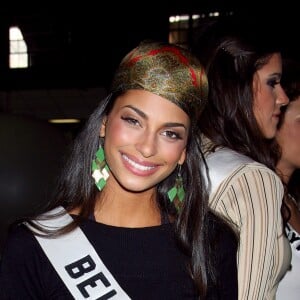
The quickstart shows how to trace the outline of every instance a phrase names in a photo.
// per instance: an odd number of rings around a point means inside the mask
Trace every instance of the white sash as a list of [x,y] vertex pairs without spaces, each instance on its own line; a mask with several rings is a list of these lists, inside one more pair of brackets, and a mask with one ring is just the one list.
[[[104,264],[87,238],[79,227],[69,233],[53,238],[42,237],[35,235],[43,250],[59,275],[75,299],[100,300],[112,299],[113,300],[119,299],[126,300],[130,298],[122,289]],[[46,220],[34,221],[38,224],[50,229],[55,229],[66,225],[72,222],[72,218],[67,212],[66,214]],[[61,206],[47,213],[47,215],[55,214],[64,210]],[[26,224],[32,230],[37,232],[37,230]]]
[[206,161],[208,166],[209,172],[210,185],[208,185],[209,189],[209,195],[215,192],[215,191],[223,181],[226,178],[242,165],[249,163],[253,163],[255,161],[250,158],[228,148],[217,149],[216,152],[211,153],[206,157]]

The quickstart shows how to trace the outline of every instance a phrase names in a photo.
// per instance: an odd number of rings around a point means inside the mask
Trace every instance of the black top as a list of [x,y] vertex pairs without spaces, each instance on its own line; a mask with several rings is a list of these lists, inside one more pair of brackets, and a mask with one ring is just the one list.
[[[105,225],[91,220],[85,220],[81,227],[87,237],[92,244],[106,266],[122,288],[133,300],[168,300],[198,299],[196,290],[185,268],[187,258],[177,249],[173,235],[174,231],[172,224],[163,224],[159,226],[140,228],[124,228]],[[57,300],[73,298],[54,269],[37,241],[30,231],[23,225],[19,225],[10,232],[1,258],[0,286],[1,300],[11,299],[16,300],[34,299],[39,300],[53,299]],[[236,257],[237,244],[233,235],[218,224],[214,223],[212,234],[217,235],[216,243],[213,255],[217,256],[217,268],[220,272],[218,279],[218,287],[214,286],[209,291],[208,299],[237,300],[237,280]],[[66,253],[58,253],[58,255],[69,255]]]

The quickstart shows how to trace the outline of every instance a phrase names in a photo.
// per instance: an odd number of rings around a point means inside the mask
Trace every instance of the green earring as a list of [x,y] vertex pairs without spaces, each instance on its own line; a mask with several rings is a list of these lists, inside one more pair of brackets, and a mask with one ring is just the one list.
[[95,180],[95,183],[98,189],[101,191],[104,187],[106,183],[107,178],[109,177],[109,172],[108,174],[109,169],[107,164],[106,164],[104,152],[104,151],[101,145],[100,147],[96,153],[96,157],[92,162],[92,176]]
[[180,164],[175,184],[175,186],[171,188],[168,192],[168,197],[170,201],[170,202],[174,202],[174,204],[177,210],[179,210],[181,206],[185,196],[185,192],[183,186],[183,180],[181,174],[181,166]]

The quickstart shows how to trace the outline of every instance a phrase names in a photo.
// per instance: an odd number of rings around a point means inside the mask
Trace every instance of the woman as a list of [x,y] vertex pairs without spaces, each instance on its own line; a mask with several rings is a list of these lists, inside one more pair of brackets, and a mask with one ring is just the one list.
[[[199,169],[199,157],[202,161],[197,123],[206,101],[207,93],[207,78],[200,63],[188,51],[176,46],[157,42],[143,42],[123,59],[114,77],[110,93],[91,116],[81,134],[76,139],[72,154],[61,178],[57,195],[48,208],[53,210],[17,228],[10,236],[2,258],[1,275],[1,288],[5,290],[4,299],[69,299],[72,293],[75,299],[85,299],[92,295],[94,299],[219,299],[237,299],[236,254],[236,237],[225,223],[209,212],[207,194],[204,181]],[[45,252],[53,264],[54,269],[47,259]],[[84,237],[77,241],[83,231]],[[88,248],[90,242],[94,248]],[[229,273],[223,274],[225,268]]]
[[294,300],[299,299],[300,291],[299,274],[300,276],[300,172],[300,84],[300,64],[292,60],[287,60],[285,65],[283,86],[290,102],[286,109],[279,127],[276,137],[281,149],[281,157],[277,164],[277,171],[287,189],[288,193],[284,199],[284,210],[288,218],[288,222],[286,225],[285,230],[290,243],[292,254],[291,266],[280,282],[277,290],[276,299],[282,300],[285,299]]
[[252,26],[248,28],[246,23],[241,22],[235,23],[235,18],[230,21],[222,21],[209,25],[198,38],[199,45],[206,45],[197,51],[201,62],[205,62],[209,85],[209,91],[208,102],[199,121],[199,127],[206,139],[203,144],[209,171],[210,207],[216,212],[232,223],[238,233],[239,239],[239,246],[237,258],[238,268],[238,299],[242,300],[249,299],[261,300],[274,299],[279,280],[288,268],[290,255],[287,241],[282,234],[282,220],[280,209],[284,190],[280,179],[274,171],[277,154],[270,151],[270,143],[275,136],[282,106],[288,105],[288,99],[280,84],[282,69],[281,53],[268,38],[271,34],[263,35],[263,39],[259,40],[259,35],[263,33],[262,28],[258,30]]

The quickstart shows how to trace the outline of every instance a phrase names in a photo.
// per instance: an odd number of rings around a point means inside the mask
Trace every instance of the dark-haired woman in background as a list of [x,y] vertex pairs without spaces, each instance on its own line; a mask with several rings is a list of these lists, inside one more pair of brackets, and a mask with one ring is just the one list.
[[288,268],[290,261],[290,248],[287,240],[283,234],[283,220],[281,214],[281,207],[284,190],[280,179],[275,172],[275,165],[277,158],[277,152],[270,152],[270,145],[275,136],[282,106],[288,105],[288,99],[281,85],[282,63],[280,48],[272,43],[278,39],[271,40],[271,31],[264,34],[263,29],[237,19],[214,21],[199,34],[197,42],[200,48],[195,50],[206,69],[210,88],[207,104],[199,121],[199,127],[204,136],[203,146],[209,170],[210,207],[233,224],[239,236],[239,246],[237,258],[238,268],[238,300],[274,300],[279,281]]

